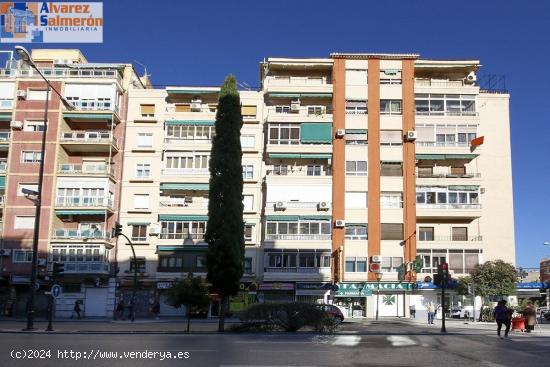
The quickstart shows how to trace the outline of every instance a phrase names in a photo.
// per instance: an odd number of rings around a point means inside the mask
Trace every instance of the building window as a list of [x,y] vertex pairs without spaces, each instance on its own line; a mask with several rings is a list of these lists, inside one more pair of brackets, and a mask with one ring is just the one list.
[[254,148],[255,146],[255,135],[241,135],[240,140],[242,149],[243,148]]
[[300,124],[269,124],[269,144],[300,144]]
[[456,115],[467,115],[471,116],[476,114],[475,99],[475,95],[461,95],[455,94],[451,95],[437,94],[415,94],[415,110],[417,115],[447,115],[451,116]]
[[141,178],[146,178],[150,177],[150,164],[146,163],[138,163],[136,166],[136,177]]
[[38,184],[31,184],[19,183],[18,185],[17,196],[25,196],[24,192],[23,194],[23,189],[30,190],[36,192],[38,192]]
[[35,220],[35,216],[15,216],[14,227],[14,229],[34,229]]
[[191,233],[191,237],[196,240],[203,240],[206,229],[207,221],[161,221],[161,232],[160,239],[182,239],[187,238],[189,232]]
[[346,257],[345,262],[345,271],[348,272],[355,272],[356,270],[356,268],[355,257]]
[[306,174],[307,172],[307,176],[321,176],[322,174],[322,166],[320,165],[309,165],[308,164]]
[[22,151],[21,160],[22,163],[39,163],[41,160],[42,153],[39,151]]
[[151,133],[138,133],[137,140],[137,146],[140,147],[152,147],[153,145],[153,134]]
[[346,257],[345,264],[345,271],[348,272],[367,272],[367,261],[366,257]]
[[15,263],[29,263],[32,261],[32,257],[33,251],[31,250],[14,250],[13,253],[12,257],[12,261]]
[[401,70],[393,69],[386,69],[380,71],[380,84],[382,85],[387,84],[391,85],[402,84],[402,72]]
[[144,257],[136,257],[135,262],[133,258],[134,257],[130,258],[130,264],[129,273],[133,274],[135,270],[134,271],[136,263],[137,265],[137,272],[140,273],[145,273],[146,271],[146,258]]
[[452,241],[467,241],[468,239],[468,234],[467,227],[452,227]]
[[419,241],[434,241],[434,227],[419,227]]
[[345,74],[345,81],[346,85],[357,85],[366,86],[368,83],[368,70],[366,69],[346,69]]
[[47,90],[41,90],[33,89],[29,89],[27,92],[27,100],[36,100],[45,101],[46,99],[47,94]]
[[381,166],[380,175],[383,176],[403,176],[403,162],[380,162]]
[[403,257],[382,257],[381,268],[382,272],[397,272],[402,269],[403,263]]
[[403,207],[403,196],[402,192],[381,192],[380,203],[382,208],[386,209],[401,208]]
[[306,220],[302,221],[296,221],[288,222],[278,221],[276,222],[266,221],[266,239],[270,240],[285,239],[302,239],[306,240],[313,239],[330,239],[331,229],[331,221],[313,221]]
[[381,100],[380,103],[380,114],[385,115],[398,115],[402,114],[402,101],[400,100]]
[[254,210],[253,206],[254,202],[254,196],[252,195],[243,195],[243,201],[244,211],[249,212]]
[[189,153],[191,155],[182,155],[166,156],[165,159],[166,169],[190,169],[188,170],[198,169],[207,170],[209,167],[209,160],[210,156],[205,154],[206,155],[192,155]]
[[418,167],[418,177],[432,177],[433,175],[433,167]]
[[257,114],[257,106],[253,105],[243,105],[241,108],[241,113],[243,118],[255,118]]
[[345,111],[346,114],[356,115],[357,114],[361,115],[369,113],[368,112],[367,101],[365,100],[346,100]]
[[45,126],[44,121],[30,120],[32,121],[26,120],[24,122],[24,126],[23,130],[25,131],[32,132],[40,132],[45,130]]
[[149,195],[147,194],[134,194],[134,208],[137,209],[149,209]]
[[169,142],[172,140],[204,140],[211,141],[215,135],[215,126],[197,125],[170,125],[166,127],[166,141]]
[[399,223],[382,223],[381,226],[381,240],[403,240],[403,224]]
[[244,228],[244,240],[247,241],[252,241],[253,237],[252,232],[253,234],[253,226],[251,225],[245,225]]
[[345,230],[345,239],[350,240],[367,240],[368,238],[367,224],[361,224],[359,225],[346,225]]
[[345,208],[359,208],[357,209],[367,208],[367,192],[345,192]]
[[368,135],[367,130],[361,131],[363,130],[346,130],[346,134],[345,137],[346,141],[346,145],[367,145],[368,143]]
[[346,161],[346,175],[353,176],[366,176],[367,174],[367,161]]
[[131,236],[132,241],[141,242],[147,241],[147,225],[132,225],[132,238]]
[[253,274],[252,267],[252,258],[248,257],[245,257],[243,261],[243,273],[246,274]]
[[381,130],[380,133],[380,143],[381,145],[390,146],[398,146],[402,145],[403,141],[403,135],[401,130]]
[[62,285],[63,293],[81,293],[81,283],[65,283],[63,284]]
[[249,180],[253,179],[254,173],[254,166],[252,165],[243,165],[242,167],[242,171],[243,179],[245,180]]
[[282,164],[274,164],[271,173],[274,175],[288,175],[289,170],[288,165]]
[[141,117],[154,117],[155,111],[155,105],[153,104],[140,104],[140,111]]

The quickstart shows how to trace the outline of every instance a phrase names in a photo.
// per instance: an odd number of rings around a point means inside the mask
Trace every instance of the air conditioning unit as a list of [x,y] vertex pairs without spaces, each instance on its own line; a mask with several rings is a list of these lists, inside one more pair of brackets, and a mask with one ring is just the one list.
[[18,98],[22,99],[26,99],[27,97],[27,91],[25,90],[17,90],[16,94]]
[[336,220],[335,223],[335,227],[338,228],[344,228],[345,226],[345,220]]
[[330,203],[330,202],[323,201],[318,203],[318,210],[329,210],[331,206]]
[[21,121],[13,120],[15,121],[11,121],[10,126],[13,129],[21,130],[23,127],[23,122]]
[[37,261],[38,266],[46,266],[47,264],[47,259],[45,258],[38,258],[38,263]]
[[190,106],[191,111],[200,111],[202,106],[202,100],[200,99],[195,99],[191,101]]
[[158,224],[156,223],[154,223],[150,225],[148,229],[149,229],[149,236],[159,236],[160,232],[160,228]]
[[285,202],[281,201],[279,201],[275,203],[275,209],[278,210],[282,210],[286,209],[286,207]]
[[291,112],[299,112],[301,104],[300,99],[291,101]]
[[469,73],[465,79],[465,82],[471,84],[475,83],[477,81],[477,77],[473,71]]
[[371,257],[371,263],[381,263],[382,261],[382,256],[378,255],[374,255],[372,256]]
[[12,251],[11,249],[0,249],[0,256],[10,256]]
[[345,129],[337,129],[336,136],[336,137],[340,137],[340,138],[345,136]]
[[413,130],[409,130],[411,131],[407,131],[406,136],[406,140],[409,141],[413,141],[417,139],[417,132]]

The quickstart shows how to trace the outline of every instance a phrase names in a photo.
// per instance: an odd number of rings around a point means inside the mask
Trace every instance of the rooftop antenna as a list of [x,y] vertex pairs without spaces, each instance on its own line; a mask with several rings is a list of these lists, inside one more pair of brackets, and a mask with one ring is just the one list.
[[248,90],[249,92],[252,88],[248,83],[244,82],[238,82],[238,85],[242,88]]
[[144,77],[147,77],[147,79],[150,75],[151,74],[147,74],[147,69],[146,65],[145,65],[142,63],[136,60],[133,60],[135,63],[143,67],[144,71]]

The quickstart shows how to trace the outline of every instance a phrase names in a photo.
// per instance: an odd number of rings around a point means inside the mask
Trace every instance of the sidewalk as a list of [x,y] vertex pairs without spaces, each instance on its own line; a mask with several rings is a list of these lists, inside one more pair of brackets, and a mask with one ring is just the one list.
[[[445,320],[446,324],[446,328],[457,329],[467,329],[490,330],[496,330],[496,322],[473,322],[472,320],[456,319],[450,319],[448,318]],[[542,324],[538,324],[539,320],[538,318],[534,333],[541,334],[550,335],[550,323],[547,322]],[[410,324],[421,325],[427,325],[427,320],[420,318],[416,318],[412,319],[408,318],[400,318],[399,320]],[[441,327],[441,319],[435,319],[435,325]]]

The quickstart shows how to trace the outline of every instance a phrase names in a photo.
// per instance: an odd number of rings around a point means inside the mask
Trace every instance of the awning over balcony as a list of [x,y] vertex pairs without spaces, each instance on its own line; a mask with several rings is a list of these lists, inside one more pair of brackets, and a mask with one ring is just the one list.
[[4,189],[5,187],[5,183],[6,177],[4,176],[0,176],[0,189]]
[[133,222],[128,222],[127,225],[149,225],[152,223],[148,221],[131,221]]
[[208,191],[209,189],[209,184],[207,183],[161,183],[160,188],[162,190],[193,190]]
[[205,215],[159,215],[159,221],[207,221],[209,216]]
[[306,215],[302,216],[292,215],[270,215],[266,216],[266,221],[289,221],[291,222],[301,220],[318,220],[329,221],[331,220],[331,216],[327,215]]
[[346,227],[350,226],[359,227],[367,227],[367,224],[365,223],[346,223]]
[[208,248],[208,246],[199,245],[187,246],[176,246],[161,245],[157,246],[157,252],[169,252],[173,253],[190,252],[206,252]]
[[164,125],[170,125],[168,126],[177,125],[189,125],[208,126],[213,126],[215,125],[215,121],[210,120],[166,120]]
[[302,143],[332,143],[332,123],[302,123],[300,129],[301,135],[300,139]]
[[419,160],[471,160],[477,157],[477,154],[416,154],[416,159]]
[[345,129],[345,132],[351,134],[367,134],[368,132],[368,130],[366,129]]
[[319,154],[313,153],[306,153],[302,154],[294,153],[271,153],[267,156],[270,158],[287,158],[308,159],[331,159],[333,154],[329,153],[324,153]]
[[55,212],[57,216],[74,215],[105,215],[105,210],[56,210]]
[[106,121],[110,122],[113,121],[113,113],[63,113],[63,118],[70,121],[77,122],[82,122],[99,121],[101,122]]
[[0,113],[0,121],[10,121],[12,116],[11,112],[7,113]]
[[271,97],[280,98],[330,98],[332,97],[332,93],[269,93],[270,98]]

